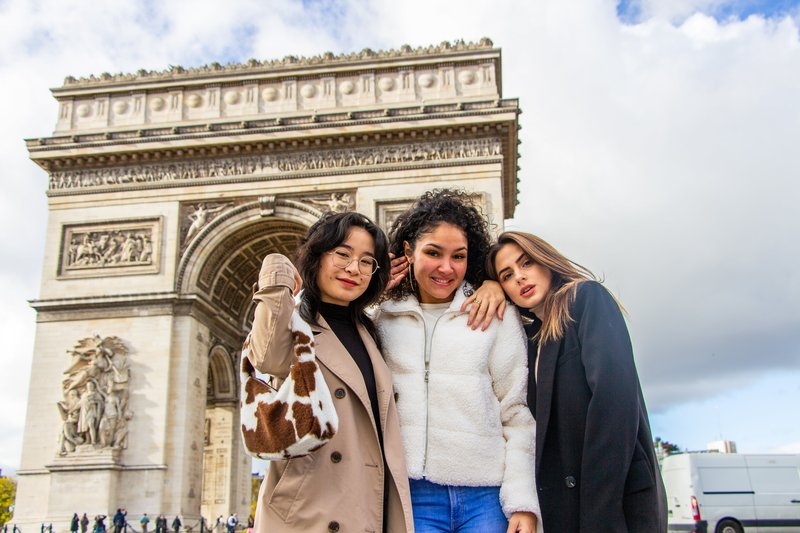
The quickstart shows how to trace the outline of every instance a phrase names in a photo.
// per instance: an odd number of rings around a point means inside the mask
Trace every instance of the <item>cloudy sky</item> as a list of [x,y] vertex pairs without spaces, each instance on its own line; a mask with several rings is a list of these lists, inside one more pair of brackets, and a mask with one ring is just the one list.
[[596,271],[625,304],[655,435],[692,450],[720,438],[735,440],[741,452],[800,452],[800,217],[800,1],[745,0],[576,0],[460,2],[367,0],[160,1],[0,0],[0,176],[3,192],[0,202],[0,328],[3,348],[0,357],[0,468],[9,473],[19,464],[36,318],[26,301],[38,297],[46,217],[46,174],[28,160],[23,138],[48,136],[55,126],[56,106],[48,88],[62,85],[63,77],[242,61],[300,55],[426,45],[459,38],[474,41],[488,35],[503,52],[503,96],[521,99],[521,209],[506,226],[537,232],[574,259]]

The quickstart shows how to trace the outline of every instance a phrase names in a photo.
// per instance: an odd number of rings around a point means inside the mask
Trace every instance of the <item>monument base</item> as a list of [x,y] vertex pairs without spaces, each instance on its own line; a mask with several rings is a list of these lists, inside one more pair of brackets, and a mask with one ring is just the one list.
[[[54,531],[69,530],[69,523],[74,513],[87,514],[91,521],[90,526],[93,527],[93,518],[97,515],[107,515],[106,526],[110,528],[113,511],[120,507],[118,500],[118,489],[121,469],[120,458],[121,450],[110,448],[97,449],[90,445],[81,445],[72,454],[57,457],[45,467],[50,471],[50,487],[46,523],[52,523]],[[80,494],[81,509],[75,509],[73,494]]]

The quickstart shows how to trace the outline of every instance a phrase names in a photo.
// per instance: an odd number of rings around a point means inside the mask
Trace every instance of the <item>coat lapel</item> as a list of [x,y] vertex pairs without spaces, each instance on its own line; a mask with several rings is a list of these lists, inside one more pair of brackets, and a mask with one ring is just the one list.
[[376,389],[379,406],[378,410],[380,418],[381,433],[385,433],[385,426],[390,400],[393,390],[393,383],[391,374],[373,338],[361,324],[357,326],[360,335],[370,357],[372,363],[373,371],[376,383]]
[[[321,315],[317,317],[322,328],[314,328],[314,334],[317,347],[317,357],[318,361],[345,383],[358,398],[366,410],[370,419],[372,419],[372,412],[369,398],[361,371],[349,353]],[[365,344],[369,352],[369,345],[365,340]],[[360,331],[363,340],[365,334]]]
[[540,472],[540,462],[551,411],[553,387],[556,370],[560,342],[549,342],[541,348],[538,364],[538,378],[536,382],[536,411],[535,415],[536,421],[536,473]]

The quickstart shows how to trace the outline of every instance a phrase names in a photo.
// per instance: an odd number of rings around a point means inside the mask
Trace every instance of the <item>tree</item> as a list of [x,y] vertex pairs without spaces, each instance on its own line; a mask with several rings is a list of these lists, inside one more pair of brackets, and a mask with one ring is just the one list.
[[259,475],[253,475],[251,479],[251,506],[250,518],[254,520],[257,505],[258,501],[258,496],[261,483],[264,478]]
[[658,448],[659,447],[661,448],[665,456],[680,452],[679,446],[673,443],[663,440],[659,437],[655,438],[654,446]]
[[16,487],[16,482],[7,477],[0,477],[0,528],[10,520],[12,513],[12,509],[15,501]]

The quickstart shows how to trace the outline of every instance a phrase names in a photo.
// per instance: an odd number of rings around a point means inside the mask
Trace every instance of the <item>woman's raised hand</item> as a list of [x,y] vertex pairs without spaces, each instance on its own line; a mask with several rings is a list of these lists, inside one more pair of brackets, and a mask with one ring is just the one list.
[[472,295],[465,300],[461,307],[461,312],[465,312],[468,306],[472,304],[469,314],[467,325],[474,330],[481,326],[482,332],[487,329],[496,316],[502,321],[507,302],[504,293],[498,281],[486,280]]
[[408,274],[409,268],[408,260],[404,255],[397,258],[396,259],[393,253],[389,253],[391,264],[390,277],[386,289],[388,291],[399,285]]

